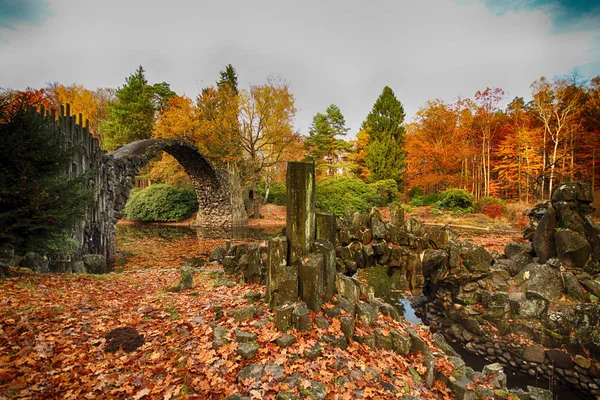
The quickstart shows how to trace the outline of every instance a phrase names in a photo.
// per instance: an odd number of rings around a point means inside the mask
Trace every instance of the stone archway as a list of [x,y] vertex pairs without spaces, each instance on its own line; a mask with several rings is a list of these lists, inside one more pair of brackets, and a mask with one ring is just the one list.
[[207,159],[193,144],[181,139],[147,139],[127,144],[111,153],[103,154],[97,170],[95,185],[95,200],[88,213],[88,217],[81,229],[81,253],[103,254],[108,257],[114,256],[114,239],[115,225],[121,217],[136,176],[145,165],[161,151],[169,153],[180,163],[190,178],[195,189],[199,205],[198,216],[196,222],[198,226],[219,227],[247,225],[247,216],[238,182],[230,172],[216,168]]

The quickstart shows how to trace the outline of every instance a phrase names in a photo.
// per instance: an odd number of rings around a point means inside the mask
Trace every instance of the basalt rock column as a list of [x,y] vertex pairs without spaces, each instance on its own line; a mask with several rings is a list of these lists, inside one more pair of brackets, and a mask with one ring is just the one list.
[[288,162],[287,169],[287,209],[286,216],[287,220],[286,233],[289,242],[288,265],[297,265],[297,261],[305,257],[310,253],[312,244],[315,239],[315,203],[314,199],[315,187],[315,172],[314,163],[298,162]]
[[288,243],[286,236],[280,236],[268,241],[268,255],[266,285],[266,297],[271,309],[275,309],[287,302],[296,302],[298,298],[298,266],[287,265]]
[[[309,298],[314,298],[322,295],[323,275],[322,269],[323,264],[321,255],[321,262],[315,265],[309,264],[314,268],[303,268],[315,240],[316,232],[315,202],[314,198],[315,190],[315,172],[314,163],[296,162],[288,162],[287,169],[287,220],[286,233],[289,245],[288,260],[288,266],[299,270],[298,279],[299,293],[303,299],[313,306],[317,306]],[[321,272],[314,271],[316,266],[320,266]],[[318,274],[320,278],[315,282],[314,274]],[[320,288],[315,287],[320,284]]]

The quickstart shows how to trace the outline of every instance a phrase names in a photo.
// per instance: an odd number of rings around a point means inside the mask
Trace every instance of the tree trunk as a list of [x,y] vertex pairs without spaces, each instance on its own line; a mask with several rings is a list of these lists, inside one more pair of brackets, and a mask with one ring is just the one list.
[[265,183],[265,194],[262,205],[267,204],[268,200],[268,198],[270,190],[270,183],[268,179]]
[[550,174],[549,189],[548,196],[551,197],[552,193],[553,186],[554,172],[556,160],[558,145],[559,143],[558,132],[557,135],[554,146],[552,161]]
[[253,217],[254,219],[258,219],[260,216],[260,202],[258,188],[257,181],[255,177],[253,180],[252,192],[253,190],[253,212],[254,210]]

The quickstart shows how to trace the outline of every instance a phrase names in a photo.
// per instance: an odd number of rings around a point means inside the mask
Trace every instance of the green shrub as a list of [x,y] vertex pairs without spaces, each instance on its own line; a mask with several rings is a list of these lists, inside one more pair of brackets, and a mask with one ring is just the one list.
[[[267,203],[276,204],[276,205],[285,206],[287,202],[287,195],[286,188],[285,184],[279,183],[280,182],[275,182],[271,184],[268,197],[267,198]],[[260,184],[258,188],[259,193],[261,201],[264,199],[265,193],[265,184]]]
[[444,213],[440,209],[434,208],[431,211],[431,215],[434,216],[442,216]]
[[420,195],[413,197],[410,203],[412,206],[416,207],[429,206],[433,205],[440,200],[438,194],[432,194],[430,195],[425,195],[427,196]]
[[380,206],[386,205],[395,200],[397,193],[398,189],[397,182],[392,179],[388,179],[375,182],[368,185],[369,189],[375,191],[376,201],[375,205]]
[[476,212],[484,214],[491,218],[498,218],[507,214],[507,208],[506,204],[502,199],[491,197],[483,197],[476,202],[474,208]]
[[421,188],[417,186],[418,187],[413,187],[409,190],[407,194],[408,198],[412,199],[416,197],[423,196],[423,191]]
[[170,185],[164,184],[156,184],[141,190],[132,190],[124,211],[126,218],[130,220],[143,221],[179,221],[191,217],[194,212],[198,210],[198,205],[195,190],[190,186],[186,186],[179,188],[175,188]]
[[436,208],[453,211],[464,212],[473,210],[473,202],[474,198],[472,194],[467,191],[463,189],[448,189],[440,194],[440,200],[436,204]]
[[384,180],[368,184],[356,178],[327,178],[317,181],[315,198],[316,206],[325,211],[338,216],[343,216],[346,209],[363,212],[374,206],[383,206],[388,204],[395,199],[397,188],[395,180]]

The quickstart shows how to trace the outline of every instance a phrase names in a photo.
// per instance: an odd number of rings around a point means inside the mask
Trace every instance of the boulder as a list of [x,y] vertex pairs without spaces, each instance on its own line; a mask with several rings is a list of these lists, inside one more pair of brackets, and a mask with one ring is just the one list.
[[106,256],[99,254],[87,254],[82,256],[82,260],[84,263],[85,269],[88,273],[93,274],[102,274],[107,272],[107,265]]
[[390,240],[394,245],[403,246],[409,246],[409,234],[405,231],[403,226],[400,227],[392,223],[388,224],[388,228]]
[[6,243],[0,245],[0,267],[15,266],[16,263],[15,258],[15,250],[13,245]]
[[276,339],[275,342],[280,348],[286,348],[290,346],[296,342],[295,336],[285,333],[284,334]]
[[348,338],[350,339],[354,337],[355,325],[355,320],[353,316],[342,316],[340,318],[341,330],[344,335]]
[[404,224],[405,214],[401,204],[399,203],[394,203],[389,206],[389,207],[391,218],[391,219],[390,223],[397,227],[404,228]]
[[380,214],[377,209],[373,209],[369,215],[370,225],[374,239],[385,239],[388,234],[388,232],[382,219]]
[[292,323],[295,328],[300,331],[307,331],[312,328],[311,323],[309,312],[307,305],[303,302],[299,302],[294,309],[292,313]]
[[335,292],[336,264],[335,246],[327,240],[319,240],[314,243],[314,251],[322,254],[324,263],[323,268],[323,290],[324,294],[323,301],[328,302],[334,296]]
[[522,291],[532,291],[537,292],[552,300],[560,299],[564,290],[561,276],[555,269],[546,264],[539,264],[533,263],[524,268],[515,278],[515,282],[520,283]]
[[586,294],[585,290],[578,281],[576,277],[571,273],[567,271],[567,272],[562,273],[563,282],[564,282],[567,295],[572,299],[579,302],[585,302],[588,296]]
[[283,304],[276,307],[275,310],[275,324],[278,331],[283,331],[291,327],[292,323],[292,314],[294,310],[293,304],[288,302]]
[[580,233],[584,233],[584,215],[580,212],[579,205],[575,203],[571,202],[553,202],[552,204],[556,212],[558,228],[565,229],[569,229]]
[[406,226],[406,231],[418,237],[423,237],[425,234],[425,230],[424,226],[421,222],[416,219],[411,217],[407,220],[405,224]]
[[574,268],[583,268],[589,259],[592,251],[591,247],[584,234],[568,229],[560,229],[555,234],[556,251],[560,260],[568,266]]
[[323,279],[324,277],[324,258],[322,253],[311,253],[305,258],[300,260],[298,273],[299,291],[300,296],[309,308],[315,312],[319,312],[323,301],[324,287]]
[[328,242],[335,246],[336,240],[337,223],[335,215],[320,211],[315,212],[316,230],[316,240],[323,240]]
[[433,271],[444,266],[446,264],[448,257],[447,253],[443,250],[426,249],[422,255],[422,268],[424,276],[427,276],[431,275]]
[[492,258],[491,254],[482,246],[467,242],[463,244],[461,252],[463,259],[463,263],[466,268],[472,273],[483,272],[488,272],[491,264]]
[[360,289],[352,279],[342,274],[338,273],[336,276],[336,287],[339,294],[341,296],[353,303],[359,301],[360,297]]
[[268,241],[268,250],[266,280],[266,299],[272,310],[286,302],[293,302],[297,301],[298,295],[298,269],[297,265],[287,265],[287,256],[288,242],[285,236],[279,236]]
[[222,264],[225,256],[226,256],[227,252],[224,248],[219,246],[214,249],[209,258],[209,262],[216,261],[217,261],[221,264]]
[[512,241],[505,246],[504,253],[507,258],[512,259],[512,257],[519,253],[523,252],[526,248],[522,244]]
[[193,286],[193,277],[195,272],[194,268],[188,265],[186,265],[180,268],[180,281],[178,287],[179,291],[183,291],[187,289],[191,289]]
[[362,323],[366,325],[371,325],[375,324],[376,320],[377,320],[378,308],[367,302],[359,301],[357,305],[357,316]]
[[258,381],[262,378],[264,374],[264,370],[262,365],[256,364],[251,364],[241,369],[237,376],[237,380],[240,382],[250,380]]
[[255,343],[246,342],[238,344],[237,354],[241,356],[243,360],[251,360],[256,355],[259,348],[259,345]]
[[533,235],[533,248],[541,263],[545,263],[547,260],[556,256],[555,235],[555,231],[557,227],[556,214],[554,208],[550,206],[547,211],[538,224]]
[[523,352],[522,356],[525,361],[539,363],[543,363],[545,359],[545,349],[541,345],[535,344],[536,345],[531,345],[525,348]]
[[496,363],[492,363],[494,364],[489,364],[484,366],[482,372],[489,380],[491,376],[490,383],[494,389],[497,389],[506,387],[507,381],[507,377],[504,372],[502,364]]
[[564,352],[560,350],[556,349],[546,350],[546,355],[548,358],[554,365],[556,367],[564,369],[571,369],[574,367],[574,363],[570,356]]
[[527,291],[525,295],[526,295],[526,299],[521,303],[519,310],[519,315],[526,318],[540,318],[545,315],[548,309],[550,303],[549,299],[542,294],[537,292],[531,291]]
[[441,227],[437,226],[437,227],[432,228],[427,237],[430,246],[435,249],[445,249],[448,247],[448,243],[456,238],[456,236],[447,226]]
[[576,201],[585,204],[589,204],[593,202],[593,192],[590,184],[582,182],[570,182],[559,185],[553,193],[551,198],[552,202],[558,202],[562,201],[569,202],[574,202]]
[[20,260],[19,266],[24,268],[28,268],[34,272],[41,273],[49,273],[49,261],[47,257],[34,252],[27,252],[21,261]]

